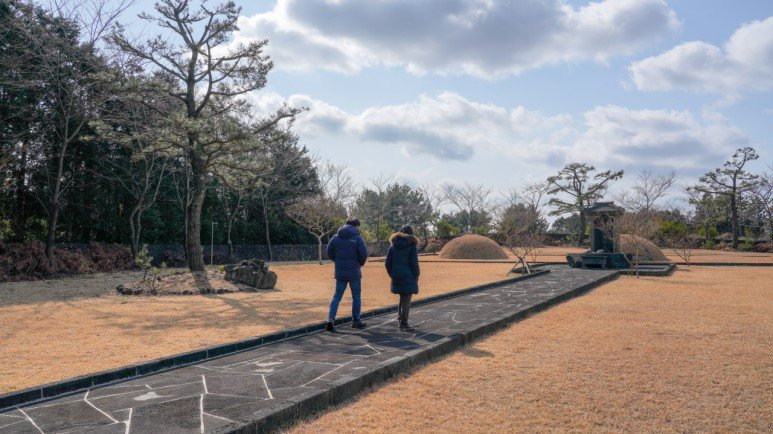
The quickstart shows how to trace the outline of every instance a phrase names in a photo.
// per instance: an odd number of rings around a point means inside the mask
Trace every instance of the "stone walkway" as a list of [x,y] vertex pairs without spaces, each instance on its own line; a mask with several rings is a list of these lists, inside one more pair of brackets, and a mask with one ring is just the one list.
[[412,366],[450,351],[462,344],[517,319],[614,277],[617,272],[570,269],[564,266],[551,266],[549,274],[418,307],[412,310],[412,322],[418,331],[414,334],[399,333],[394,315],[371,318],[367,330],[354,330],[348,326],[339,326],[337,333],[319,332],[193,365],[9,410],[0,414],[0,433],[175,433],[242,432],[270,429],[334,403],[343,401],[362,390]]

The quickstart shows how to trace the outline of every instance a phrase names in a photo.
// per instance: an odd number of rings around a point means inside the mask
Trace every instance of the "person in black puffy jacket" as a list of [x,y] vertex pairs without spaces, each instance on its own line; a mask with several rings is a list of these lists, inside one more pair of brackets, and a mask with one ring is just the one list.
[[360,221],[352,217],[347,220],[346,224],[339,229],[336,235],[332,237],[327,246],[327,257],[334,262],[335,266],[334,276],[336,280],[336,289],[329,308],[328,322],[325,328],[329,331],[334,331],[334,323],[339,304],[348,284],[352,294],[352,328],[365,328],[366,324],[361,321],[361,267],[365,265],[368,257],[368,252],[364,241],[359,232]]
[[412,296],[419,292],[418,281],[420,273],[418,258],[418,240],[413,234],[413,230],[410,225],[406,225],[390,237],[391,246],[388,250],[385,262],[385,267],[391,279],[391,293],[399,295],[398,316],[399,323],[398,327],[400,331],[415,332],[408,322],[411,300]]

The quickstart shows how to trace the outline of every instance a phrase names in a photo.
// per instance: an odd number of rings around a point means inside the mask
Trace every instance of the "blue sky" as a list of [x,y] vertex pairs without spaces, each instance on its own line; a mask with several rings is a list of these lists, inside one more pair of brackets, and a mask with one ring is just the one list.
[[[773,1],[607,0],[599,2],[548,0],[280,0],[276,1],[236,1],[244,8],[236,41],[267,37],[275,67],[265,91],[249,96],[256,106],[268,111],[285,101],[312,108],[296,124],[303,143],[321,157],[346,163],[361,183],[380,172],[398,176],[412,183],[473,182],[504,190],[524,180],[543,179],[570,161],[588,161],[598,168],[626,169],[628,183],[642,168],[660,172],[676,170],[684,184],[723,162],[737,146],[753,145],[762,157],[752,168],[761,170],[773,161],[773,99]],[[138,31],[137,11],[151,9],[153,1],[141,0],[120,20]]]

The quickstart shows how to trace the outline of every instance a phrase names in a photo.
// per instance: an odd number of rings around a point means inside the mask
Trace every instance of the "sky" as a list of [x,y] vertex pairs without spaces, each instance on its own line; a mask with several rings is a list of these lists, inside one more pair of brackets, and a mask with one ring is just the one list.
[[[294,127],[304,144],[317,156],[348,165],[354,178],[364,184],[378,174],[394,175],[411,184],[468,182],[487,185],[499,191],[548,177],[570,162],[587,162],[602,170],[623,169],[627,174],[618,189],[630,184],[642,169],[660,173],[676,170],[682,185],[693,184],[698,176],[722,164],[740,146],[753,146],[761,156],[749,168],[760,171],[773,163],[773,0],[605,0],[594,2],[571,0],[241,0],[242,16],[232,43],[268,39],[267,52],[275,62],[265,89],[248,96],[258,110],[269,112],[285,102],[311,109],[300,116]],[[135,16],[141,11],[152,11],[153,0],[140,0],[119,19],[134,32],[154,32]]]

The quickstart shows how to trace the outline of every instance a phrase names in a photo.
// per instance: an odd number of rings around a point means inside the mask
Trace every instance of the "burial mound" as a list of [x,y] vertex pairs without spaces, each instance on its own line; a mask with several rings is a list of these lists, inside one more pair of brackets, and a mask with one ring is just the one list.
[[662,252],[654,243],[644,238],[638,236],[626,234],[620,234],[620,248],[623,253],[635,255],[638,246],[639,261],[668,261],[667,257]]
[[439,253],[440,257],[446,259],[479,259],[483,260],[508,259],[508,256],[502,248],[494,241],[484,236],[472,234],[468,234],[453,239],[446,244]]

